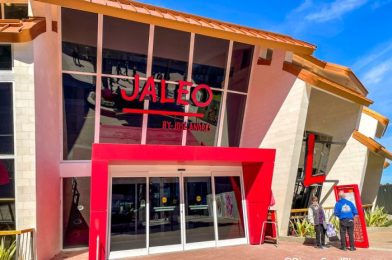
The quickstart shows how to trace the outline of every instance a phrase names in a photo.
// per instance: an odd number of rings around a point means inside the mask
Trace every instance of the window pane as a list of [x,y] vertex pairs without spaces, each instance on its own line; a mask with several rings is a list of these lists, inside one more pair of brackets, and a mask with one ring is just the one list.
[[0,83],[0,154],[14,154],[14,138],[13,117],[13,102],[12,87],[12,83]]
[[141,76],[145,77],[146,73],[148,47],[149,29],[149,25],[105,16],[104,18],[103,31],[103,62],[102,69],[104,74],[108,74],[129,76],[133,76],[137,73]]
[[150,247],[181,244],[181,231],[180,208],[179,178],[175,177],[151,177],[149,186],[150,214],[149,224],[150,230],[149,243]]
[[245,237],[243,216],[242,205],[242,197],[241,192],[240,177],[236,176],[232,176],[228,177],[215,177],[215,184],[216,202],[218,225],[218,240],[240,238]]
[[15,190],[14,169],[14,159],[0,159],[0,230],[11,230],[15,229]]
[[4,19],[20,19],[27,18],[28,16],[28,4],[10,4],[8,3],[4,5]]
[[95,77],[91,76],[63,74],[63,89],[64,125],[63,129],[64,147],[64,160],[91,160],[91,147],[94,140],[95,102]]
[[[200,117],[189,117],[188,122],[187,139],[186,144],[193,146],[212,146],[216,145],[217,139],[218,122],[219,118],[221,103],[222,95],[222,91],[213,91],[213,98],[211,103],[206,107],[197,107],[190,101],[189,112],[194,113],[199,113],[203,115]],[[197,97],[199,101],[206,100],[207,96],[199,92],[199,94]]]
[[12,58],[11,49],[11,45],[0,45],[0,70],[11,70],[12,68]]
[[88,246],[90,219],[90,177],[80,177],[76,178],[63,178],[63,248],[81,247]]
[[230,73],[229,84],[228,89],[234,91],[247,92],[250,73],[252,61],[254,46],[242,43],[234,42],[233,47],[231,64],[230,69]]
[[223,83],[225,75],[225,69],[228,55],[229,41],[205,36],[201,35],[196,35],[195,38],[194,53],[193,62],[192,79],[194,83],[201,84],[206,84],[214,88],[223,88]]
[[[148,117],[147,144],[181,145],[182,141],[182,130],[184,118],[183,116],[174,115],[170,114],[166,115],[165,114],[159,115],[151,115],[151,113]],[[149,106],[149,110],[158,110],[168,112],[184,112],[185,110],[184,105],[179,105],[175,103],[161,103],[162,99],[162,93],[161,84],[157,82],[156,87],[156,92],[158,97],[157,102],[153,102],[150,98]],[[177,96],[178,84],[166,84],[165,93],[165,99],[171,99],[176,100]]]
[[213,201],[211,182],[211,177],[184,177],[185,214],[186,236],[186,243],[190,243],[215,240],[214,224]]
[[[143,114],[136,114],[124,113],[122,109],[143,109],[144,105],[144,101],[139,101],[138,97],[133,101],[127,101],[122,98],[121,94],[121,90],[125,90],[128,96],[131,96],[134,92],[134,80],[110,78],[103,77],[102,80],[101,103],[100,134],[100,142],[105,143],[141,144]],[[144,81],[140,81],[139,93],[141,88],[145,83]]]
[[63,70],[89,72],[96,72],[96,56],[97,48],[96,50],[97,38],[97,14],[90,13],[66,8],[62,8],[62,47],[63,57],[62,55]]
[[146,178],[113,178],[112,181],[111,212],[110,247],[110,251],[128,250],[132,249],[145,248],[146,246]]
[[190,33],[183,32],[159,27],[155,27],[154,44],[153,56],[152,73],[153,77],[174,81],[184,80],[186,79],[188,63],[190,40]]
[[222,141],[221,145],[223,146],[238,147],[240,144],[242,125],[246,102],[246,95],[237,94],[233,93],[227,93],[226,111],[223,128],[222,137]]

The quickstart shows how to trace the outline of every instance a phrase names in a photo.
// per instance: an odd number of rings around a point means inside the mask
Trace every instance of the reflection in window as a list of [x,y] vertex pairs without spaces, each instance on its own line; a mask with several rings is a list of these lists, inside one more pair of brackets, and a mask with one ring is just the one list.
[[64,142],[63,150],[64,148],[63,156],[65,160],[91,160],[91,147],[94,139],[95,99],[95,77],[91,76],[63,74],[63,95],[64,121],[63,134]]
[[150,229],[149,244],[151,247],[158,246],[181,244],[180,196],[179,191],[179,178],[175,177],[151,177],[149,186],[150,214],[149,225]]
[[11,70],[12,68],[12,58],[11,49],[11,45],[0,45],[0,70]]
[[332,137],[316,134],[314,149],[313,164],[313,168],[312,175],[314,176],[327,174],[327,167],[329,155],[331,147]]
[[63,70],[87,72],[96,72],[96,60],[97,50],[96,46],[97,42],[97,14],[90,13],[72,9],[62,8],[62,47],[63,57],[62,55]]
[[[160,144],[181,145],[182,141],[182,129],[184,118],[183,116],[173,115],[168,114],[156,115],[150,114],[148,117],[147,142],[149,144]],[[162,96],[161,84],[157,83],[155,87],[157,95],[157,99],[154,103],[150,98],[149,107],[150,110],[158,110],[168,112],[185,112],[185,106],[176,104],[178,85],[176,84],[166,84],[165,92],[165,97]],[[174,103],[169,102],[165,103],[162,103],[162,98],[174,100]]]
[[146,178],[112,178],[111,215],[110,244],[110,251],[115,251],[145,248],[146,246]]
[[246,95],[231,93],[227,93],[226,110],[222,132],[222,140],[221,145],[224,146],[235,147],[239,147],[240,143],[241,134],[244,112],[245,114]]
[[90,219],[90,177],[80,177],[76,178],[63,178],[63,248],[84,247],[88,246]]
[[242,204],[241,186],[240,181],[240,177],[236,176],[232,176],[228,177],[215,177],[215,192],[218,226],[218,240],[240,238],[245,237]]
[[251,45],[246,44],[237,42],[234,42],[233,47],[231,64],[230,69],[230,73],[228,89],[230,90],[242,92],[247,92],[252,62],[253,51],[254,47]]
[[1,82],[0,85],[0,144],[0,154],[14,154],[14,133],[13,120],[13,100],[12,87],[12,83],[5,83]]
[[4,6],[4,19],[21,19],[28,18],[28,4],[16,4],[6,3]]
[[0,159],[0,230],[15,230],[15,189],[14,168],[14,159]]
[[[218,122],[220,111],[222,95],[222,91],[213,91],[213,98],[211,103],[206,107],[197,107],[190,101],[189,112],[194,113],[198,113],[202,114],[202,117],[189,117],[188,122],[188,128],[191,126],[195,126],[194,130],[188,129],[187,133],[187,140],[186,144],[194,146],[212,146],[216,145],[217,139],[217,134]],[[204,101],[208,98],[206,93],[199,92],[197,97],[199,101]],[[197,128],[207,126],[205,131]]]
[[201,35],[196,35],[195,38],[194,53],[193,62],[192,79],[194,83],[201,84],[206,84],[214,88],[223,88],[223,83],[225,75],[225,70],[227,59],[229,45],[229,41],[205,36]]
[[174,81],[185,80],[187,73],[188,61],[190,42],[190,33],[183,32],[160,27],[155,27],[153,59],[152,70],[152,75],[156,78]]
[[108,74],[128,76],[134,76],[137,72],[141,77],[145,77],[146,73],[148,47],[149,29],[149,25],[105,16],[104,18],[103,31],[103,60],[102,71],[104,74]]
[[[138,100],[139,95],[134,101],[127,101],[122,98],[121,91],[122,89],[126,91],[127,96],[132,96],[134,92],[134,87],[135,81],[130,79],[109,78],[103,77],[102,80],[101,103],[100,132],[100,142],[105,143],[141,144],[143,114],[125,113],[124,114],[123,109],[143,109],[144,102]],[[145,83],[144,81],[140,81],[139,93],[140,92]]]
[[186,243],[191,243],[215,240],[213,207],[213,200],[211,182],[211,177],[185,177],[184,180],[185,214],[186,236]]

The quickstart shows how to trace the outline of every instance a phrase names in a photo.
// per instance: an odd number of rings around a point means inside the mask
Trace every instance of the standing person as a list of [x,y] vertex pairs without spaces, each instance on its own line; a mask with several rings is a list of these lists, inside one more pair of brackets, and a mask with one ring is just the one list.
[[316,197],[312,197],[312,202],[309,208],[308,209],[308,220],[312,225],[313,223],[316,234],[316,247],[321,249],[324,247],[326,247],[325,242],[325,231],[326,231],[324,226],[325,224],[325,214],[324,210],[320,204],[319,206],[318,198]]
[[358,213],[356,208],[353,203],[345,198],[345,194],[342,190],[339,193],[339,199],[335,206],[334,211],[335,216],[339,218],[340,222],[340,232],[341,250],[346,250],[346,230],[348,233],[350,245],[350,251],[356,250],[354,243],[354,237],[353,233],[354,229],[354,218]]

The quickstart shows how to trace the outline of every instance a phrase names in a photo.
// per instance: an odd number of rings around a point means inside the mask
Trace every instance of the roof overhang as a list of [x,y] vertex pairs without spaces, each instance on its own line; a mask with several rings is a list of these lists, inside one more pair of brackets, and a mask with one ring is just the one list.
[[187,31],[209,36],[241,42],[259,46],[263,46],[273,48],[279,48],[296,53],[307,55],[311,55],[314,51],[316,47],[313,45],[293,38],[289,36],[246,27],[189,14],[179,12],[159,7],[133,1],[127,0],[109,1],[111,0],[37,0],[37,1],[90,12],[97,13],[133,21],[157,25],[178,30]]
[[38,36],[46,31],[46,23],[45,18],[37,17],[32,17],[30,18],[21,20],[13,19],[0,19],[0,42],[14,43],[18,43],[32,41]]
[[388,151],[386,148],[372,138],[368,137],[356,130],[353,133],[353,138],[355,139],[367,147],[370,151],[383,157],[387,159],[392,160],[392,152]]
[[364,106],[368,106],[374,102],[369,99],[362,94],[347,87],[332,81],[329,79],[324,77],[317,74],[305,67],[300,66],[290,62],[285,61],[283,65],[283,70],[292,74],[314,87],[345,99],[350,101]]
[[377,137],[380,138],[383,136],[389,124],[389,120],[388,118],[373,110],[369,108],[365,107],[364,107],[362,111],[365,114],[377,120],[378,122],[376,134]]
[[361,93],[365,96],[368,94],[368,91],[362,83],[356,76],[352,70],[348,67],[328,62],[320,60],[310,55],[297,54],[293,56],[293,61],[310,70],[315,73],[328,78],[332,81],[334,81],[344,86],[352,89]]

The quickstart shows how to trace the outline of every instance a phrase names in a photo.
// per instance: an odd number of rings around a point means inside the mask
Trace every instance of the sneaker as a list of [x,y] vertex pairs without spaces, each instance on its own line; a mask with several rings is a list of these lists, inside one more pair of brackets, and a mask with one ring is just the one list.
[[357,249],[355,247],[351,247],[350,250],[351,251],[355,251]]
[[330,246],[325,244],[321,245],[326,248],[330,248]]
[[344,251],[348,250],[345,248],[347,247],[341,247],[340,249]]

